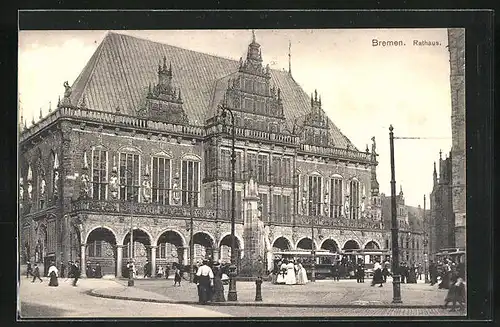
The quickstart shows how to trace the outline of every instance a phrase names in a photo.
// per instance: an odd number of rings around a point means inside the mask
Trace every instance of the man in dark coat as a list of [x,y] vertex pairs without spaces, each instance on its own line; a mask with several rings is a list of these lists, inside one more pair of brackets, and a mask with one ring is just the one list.
[[64,278],[65,274],[65,271],[66,267],[63,261],[61,261],[60,268],[60,277],[63,278]]
[[98,262],[97,261],[95,268],[95,278],[102,278],[102,268]]
[[72,266],[72,275],[74,279],[72,285],[76,287],[77,285],[78,279],[80,278],[81,272],[80,268],[78,264],[78,262],[74,262]]
[[438,271],[436,263],[432,260],[430,262],[429,269],[430,281],[430,285],[432,286],[437,283]]
[[364,275],[365,273],[364,264],[362,260],[359,260],[357,266],[356,272],[357,278],[357,282],[360,283],[364,283]]
[[43,282],[43,281],[40,276],[40,271],[38,266],[36,265],[38,264],[34,264],[33,277],[32,283],[34,283],[37,278],[41,281],[39,282]]
[[26,278],[27,278],[31,277],[29,276],[32,275],[32,267],[30,262],[28,261],[27,260],[27,265]]

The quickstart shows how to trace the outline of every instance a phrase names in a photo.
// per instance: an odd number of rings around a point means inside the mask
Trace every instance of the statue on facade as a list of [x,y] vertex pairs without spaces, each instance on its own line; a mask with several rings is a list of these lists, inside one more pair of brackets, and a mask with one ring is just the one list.
[[344,213],[346,218],[350,217],[349,216],[349,199],[347,198],[344,204]]
[[72,93],[72,90],[68,82],[69,81],[65,81],[63,85],[65,89],[64,96],[64,98],[69,98]]
[[53,189],[53,194],[54,198],[57,198],[58,196],[58,188],[59,176],[59,172],[56,168],[56,170],[54,170],[54,174]]
[[144,202],[148,203],[151,199],[151,184],[148,177],[147,179],[146,175],[142,184],[142,193]]
[[90,181],[89,177],[86,172],[83,172],[81,176],[81,181],[80,196],[85,199],[89,197],[90,189]]

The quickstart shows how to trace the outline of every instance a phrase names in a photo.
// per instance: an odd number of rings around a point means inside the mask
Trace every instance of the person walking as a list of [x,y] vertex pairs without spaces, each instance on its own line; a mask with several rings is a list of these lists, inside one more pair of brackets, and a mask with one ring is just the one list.
[[164,271],[165,277],[165,279],[168,279],[170,274],[170,268],[169,264],[167,264]]
[[50,278],[49,282],[49,286],[57,287],[58,285],[58,270],[56,267],[55,262],[51,262],[51,266],[50,264],[48,271],[48,274]]
[[222,280],[222,271],[221,267],[219,263],[215,263],[213,267],[213,271],[214,277],[213,281],[214,289],[212,300],[214,302],[224,302],[226,301],[224,295],[224,288]]
[[181,282],[182,278],[180,268],[179,270],[179,265],[175,265],[174,280],[174,287],[178,284],[179,288],[181,286]]
[[203,305],[207,303],[210,298],[210,289],[213,285],[214,281],[213,282],[214,276],[212,269],[208,265],[208,260],[203,260],[202,265],[198,269],[196,273],[197,279],[197,285],[199,290],[198,295],[199,293],[199,303]]
[[40,272],[39,268],[35,262],[34,266],[33,273],[32,272],[33,278],[32,283],[34,283],[36,279],[39,279],[41,283],[42,281],[43,283],[43,281],[40,276]]
[[32,272],[32,267],[30,262],[28,261],[27,260],[27,265],[26,278],[28,278],[33,275]]
[[374,273],[372,281],[371,286],[373,286],[376,284],[380,284],[379,287],[382,287],[383,285],[382,269],[381,266],[379,259],[376,259],[376,261],[374,265]]
[[81,274],[81,270],[79,266],[78,262],[74,262],[72,266],[72,277],[74,278],[73,281],[72,285],[75,287],[77,286],[78,279],[79,279]]
[[61,261],[60,266],[60,272],[59,276],[62,278],[64,278],[65,274],[65,271],[66,267],[63,261]]
[[356,271],[357,283],[364,283],[364,275],[365,273],[364,268],[364,264],[361,258],[358,262]]
[[99,263],[100,262],[97,262],[95,268],[95,278],[102,278],[102,268]]
[[307,273],[301,262],[298,262],[298,267],[297,280],[297,284],[302,285],[304,285],[308,283]]
[[294,285],[297,283],[296,280],[295,267],[294,263],[290,260],[287,264],[286,266],[287,270],[285,277],[285,284],[288,285]]
[[432,286],[437,283],[437,267],[434,261],[432,260],[431,260],[429,265],[429,269],[430,285]]

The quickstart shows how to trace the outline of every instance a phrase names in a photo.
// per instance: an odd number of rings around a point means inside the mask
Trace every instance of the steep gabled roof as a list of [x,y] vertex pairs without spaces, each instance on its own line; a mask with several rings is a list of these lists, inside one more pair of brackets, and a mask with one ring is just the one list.
[[[72,86],[71,103],[78,106],[85,94],[87,108],[114,113],[118,107],[121,113],[136,116],[136,110],[144,105],[149,86],[157,83],[158,62],[165,56],[172,65],[174,86],[180,88],[184,103],[183,107],[191,124],[202,126],[207,118],[212,115],[220,94],[221,81],[237,71],[239,66],[239,61],[219,57],[131,36],[109,32],[106,36]],[[294,80],[287,71],[271,70],[272,82],[281,89],[285,116],[289,125],[296,119],[311,111],[309,96],[304,91]],[[349,144],[352,149],[357,149],[330,120],[331,139],[334,146],[344,148]]]

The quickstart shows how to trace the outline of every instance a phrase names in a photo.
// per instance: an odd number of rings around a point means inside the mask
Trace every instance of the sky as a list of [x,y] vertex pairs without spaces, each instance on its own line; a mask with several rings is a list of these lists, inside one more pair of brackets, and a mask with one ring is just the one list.
[[[375,135],[379,162],[377,174],[381,192],[390,195],[390,169],[389,126],[393,124],[395,137],[426,137],[432,139],[406,140],[395,140],[395,170],[397,193],[402,186],[407,205],[423,207],[424,194],[429,198],[433,181],[433,162],[439,160],[439,151],[443,150],[443,159],[448,155],[451,148],[451,110],[449,54],[446,29],[327,29],[321,30],[255,30],[256,40],[261,46],[264,65],[269,64],[272,69],[288,70],[289,60],[289,41],[291,45],[291,58],[292,76],[308,94],[317,90],[322,100],[322,108],[335,124],[354,144],[359,150],[364,151],[367,144],[371,147],[371,138]],[[29,127],[33,118],[39,121],[40,109],[45,117],[50,107],[55,110],[58,98],[64,94],[63,82],[68,80],[72,84],[108,31],[19,31],[19,63],[18,67],[19,107]],[[122,33],[236,60],[245,55],[253,33],[249,30],[212,30],[168,31],[115,31]],[[381,41],[403,41],[403,46],[373,46],[374,39]],[[430,46],[413,45],[414,40],[438,41],[440,45]]]

